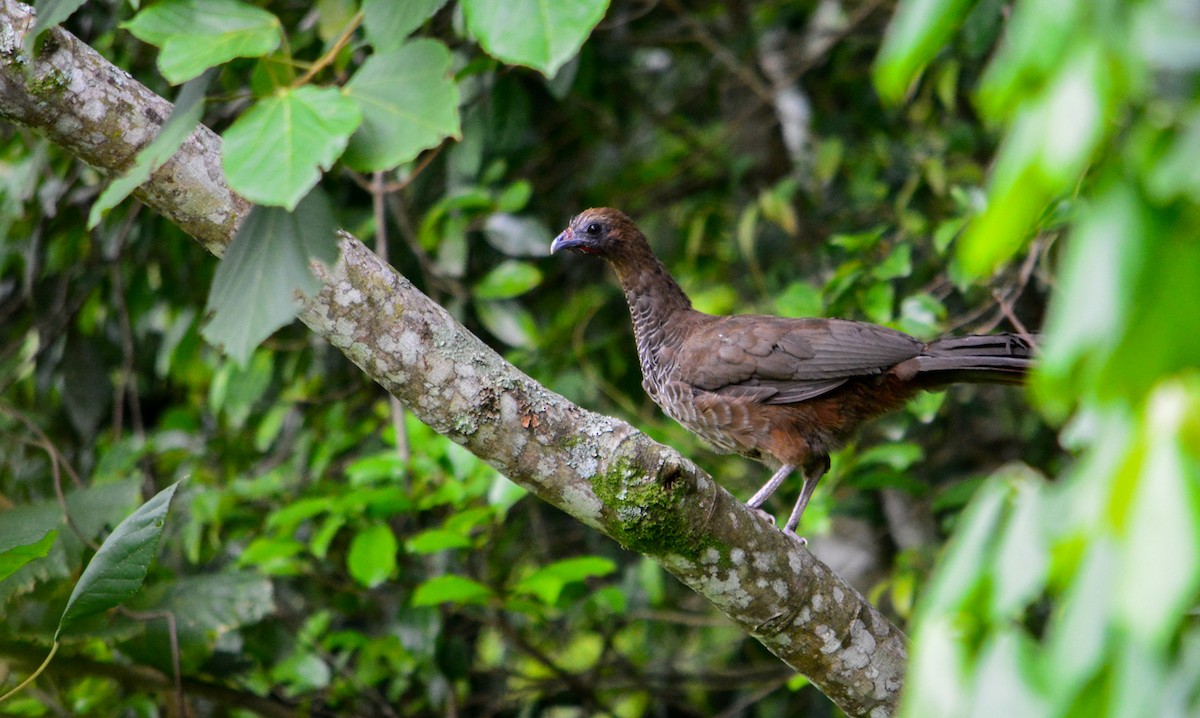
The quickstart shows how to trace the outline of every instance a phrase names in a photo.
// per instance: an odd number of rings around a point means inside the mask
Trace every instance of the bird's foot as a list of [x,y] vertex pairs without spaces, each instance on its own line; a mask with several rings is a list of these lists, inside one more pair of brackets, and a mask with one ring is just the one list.
[[759,507],[748,504],[748,507],[756,514],[772,526],[776,526],[776,519],[772,514]]
[[[778,526],[774,515],[758,507],[750,506],[751,510],[765,521],[772,526]],[[800,546],[808,546],[808,538],[800,536],[796,533],[795,527],[784,527],[783,533],[798,542]]]

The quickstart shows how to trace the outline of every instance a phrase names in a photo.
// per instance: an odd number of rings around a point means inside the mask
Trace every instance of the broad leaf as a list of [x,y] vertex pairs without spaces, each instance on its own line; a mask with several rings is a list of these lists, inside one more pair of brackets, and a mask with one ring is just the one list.
[[[542,221],[534,218],[515,215],[498,211],[487,218],[484,228],[484,235],[490,245],[509,256],[517,256],[540,257],[549,256],[549,248],[554,236]],[[500,198],[499,204],[503,205],[509,192]]]
[[140,588],[154,558],[171,500],[178,486],[178,482],[162,490],[120,523],[102,544],[77,582],[65,608],[55,635],[55,639],[79,620],[106,610],[122,603]]
[[399,48],[411,33],[427,21],[445,4],[447,0],[404,0],[400,2],[393,0],[364,0],[362,5],[363,19],[363,27],[368,39],[378,52],[386,52]]
[[[194,671],[211,656],[224,636],[244,626],[252,624],[275,612],[273,586],[270,578],[248,571],[225,571],[216,573],[186,577],[155,583],[129,602],[130,608],[142,611],[170,611],[175,617],[181,662],[185,671]],[[144,632],[121,645],[122,650],[149,665],[170,665],[171,647],[166,621],[157,620],[146,623]]]
[[468,29],[488,53],[507,63],[527,66],[537,70],[547,77],[553,77],[561,67],[573,57],[602,18],[608,6],[608,0],[576,0],[572,2],[557,0],[463,0],[462,4]]
[[171,158],[200,122],[203,113],[205,92],[216,71],[211,71],[187,82],[181,90],[170,116],[153,141],[138,152],[133,165],[122,175],[111,182],[100,195],[89,212],[88,229],[94,228],[99,222],[103,214],[126,198],[138,187],[148,180],[153,173]]
[[467,578],[454,575],[441,575],[426,581],[417,587],[412,598],[412,606],[430,606],[448,602],[463,604],[478,604],[487,603],[494,593],[486,586]]
[[206,310],[216,313],[201,333],[211,343],[220,346],[243,366],[257,344],[277,329],[293,319],[299,306],[297,292],[310,297],[321,287],[309,268],[310,256],[331,265],[336,258],[336,227],[328,199],[317,189],[302,201],[294,213],[275,207],[255,207],[243,223],[217,269]]
[[889,26],[883,45],[878,54],[874,69],[874,79],[877,90],[883,99],[892,103],[899,103],[906,97],[910,88],[928,63],[944,45],[971,4],[970,0],[907,0],[901,2]]
[[588,556],[559,561],[542,568],[519,581],[514,587],[514,591],[533,595],[548,605],[554,604],[567,584],[579,582],[591,577],[607,575],[616,570],[616,564],[609,559],[593,556]]
[[477,299],[508,299],[524,294],[540,284],[542,280],[542,272],[531,263],[512,260],[506,260],[495,267],[476,284],[474,292]]
[[387,580],[396,568],[398,544],[396,537],[386,524],[378,523],[358,532],[353,538],[347,557],[347,567],[351,576],[359,583],[368,588],[374,588]]
[[445,45],[434,40],[418,39],[392,51],[374,55],[363,64],[345,88],[346,95],[362,111],[362,124],[352,138],[344,160],[353,167],[362,171],[387,170],[416,157],[422,150],[435,146],[447,137],[460,135],[460,122],[458,112],[459,92],[451,76],[451,56]]
[[34,560],[45,557],[53,546],[57,538],[57,531],[50,530],[40,539],[32,543],[13,547],[0,553],[0,582],[17,570]]
[[269,12],[237,0],[166,0],[145,9],[124,25],[135,37],[161,48],[158,64],[163,76],[176,85],[194,78],[207,69],[240,57],[261,57],[279,47],[282,37],[279,20]]
[[469,538],[460,533],[443,529],[430,529],[413,537],[406,542],[407,549],[414,553],[426,554],[433,553],[452,548],[465,548],[470,546],[471,542]]
[[318,182],[322,171],[330,168],[345,148],[350,136],[363,120],[358,107],[336,89],[306,86],[298,88],[282,88],[275,95],[262,99],[225,131],[222,160],[230,186],[241,195],[258,204],[282,206],[292,210]]

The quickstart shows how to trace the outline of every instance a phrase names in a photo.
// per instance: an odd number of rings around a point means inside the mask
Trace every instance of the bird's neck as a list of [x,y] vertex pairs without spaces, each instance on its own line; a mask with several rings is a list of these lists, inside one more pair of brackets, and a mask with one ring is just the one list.
[[643,376],[648,385],[655,384],[662,373],[668,370],[674,350],[683,338],[682,333],[674,330],[678,327],[677,319],[692,311],[691,301],[657,258],[649,254],[630,261],[613,262],[630,311]]

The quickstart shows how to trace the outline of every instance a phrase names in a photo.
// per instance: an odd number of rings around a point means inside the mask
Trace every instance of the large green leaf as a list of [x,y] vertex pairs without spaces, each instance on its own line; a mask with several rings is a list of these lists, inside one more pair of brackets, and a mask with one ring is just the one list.
[[155,171],[170,159],[199,123],[203,114],[205,91],[215,74],[213,70],[187,82],[181,90],[170,116],[153,141],[138,152],[133,165],[109,184],[96,200],[89,213],[88,228],[95,228],[103,214],[129,196],[135,189],[148,180]]
[[140,588],[156,552],[172,497],[178,487],[177,483],[162,490],[120,523],[101,545],[76,584],[60,619],[55,639],[79,620],[106,610],[122,603]]
[[488,53],[507,63],[532,67],[550,78],[575,55],[594,28],[603,17],[609,0],[575,0],[569,3],[558,0],[463,0],[462,4],[468,29]]
[[46,556],[54,544],[57,538],[57,531],[50,530],[41,539],[28,544],[16,546],[0,552],[0,582],[17,570],[32,561]]
[[163,76],[176,85],[198,76],[205,70],[238,57],[259,57],[270,53],[280,45],[282,35],[279,20],[269,12],[237,0],[165,0],[145,9],[124,25],[135,37],[161,48],[158,64]]
[[255,207],[242,225],[217,269],[206,310],[216,313],[202,331],[206,340],[220,346],[244,366],[256,344],[293,319],[298,309],[297,292],[310,297],[321,287],[308,266],[311,256],[331,265],[336,258],[336,227],[328,199],[318,189],[309,194],[293,213],[274,207]]
[[362,171],[386,170],[415,158],[420,151],[435,146],[447,137],[460,135],[460,122],[458,112],[459,92],[451,76],[451,56],[445,45],[434,40],[418,39],[395,50],[374,55],[365,62],[347,85],[345,92],[361,111],[363,122],[351,139],[345,158],[347,163]]
[[363,20],[363,27],[368,39],[378,52],[385,52],[399,48],[411,33],[427,21],[445,4],[447,0],[404,0],[400,2],[393,0],[364,0],[362,4]]
[[305,86],[298,88],[282,88],[272,96],[262,99],[225,131],[222,159],[230,186],[241,195],[258,204],[282,206],[293,210],[300,201],[318,182],[322,171],[330,168],[345,148],[350,136],[360,124],[362,117],[357,105],[335,89]]
[[883,45],[878,54],[874,69],[875,85],[881,97],[890,103],[898,103],[904,99],[912,85],[928,63],[942,48],[971,4],[973,0],[906,0],[901,2],[889,26]]
[[[129,607],[142,611],[168,611],[174,614],[182,666],[185,670],[195,670],[213,654],[223,636],[262,619],[275,611],[273,588],[270,578],[253,572],[225,572],[185,577],[156,583],[128,602]],[[122,645],[123,651],[150,665],[167,665],[171,657],[171,645],[166,620],[150,620],[141,634]]]

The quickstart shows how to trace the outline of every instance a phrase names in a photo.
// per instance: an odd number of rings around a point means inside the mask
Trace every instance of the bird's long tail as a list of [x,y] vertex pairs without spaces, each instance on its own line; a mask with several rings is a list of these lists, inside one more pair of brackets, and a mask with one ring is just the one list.
[[915,360],[919,380],[932,386],[958,382],[1020,384],[1035,361],[1037,335],[998,334],[949,337],[932,341]]

